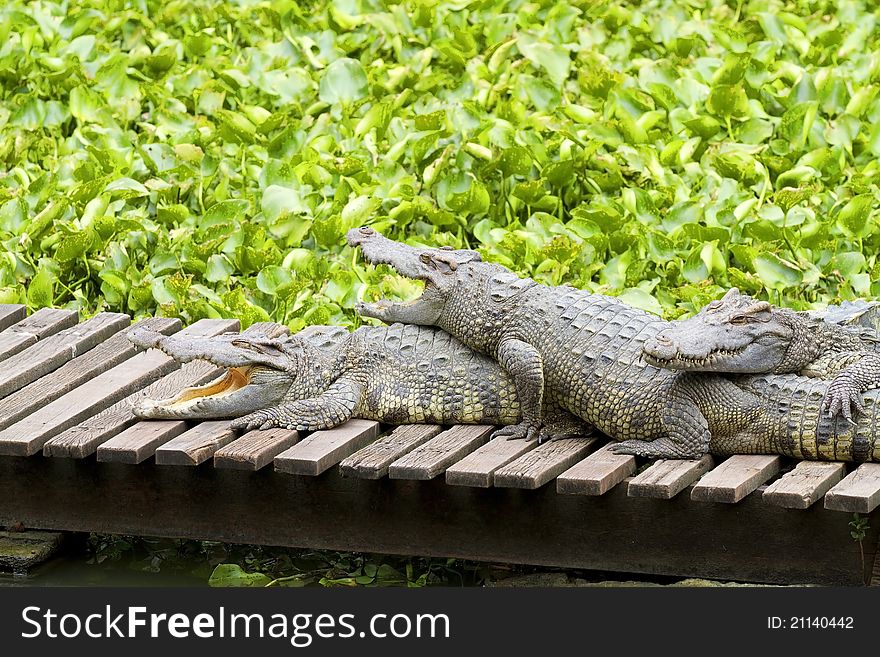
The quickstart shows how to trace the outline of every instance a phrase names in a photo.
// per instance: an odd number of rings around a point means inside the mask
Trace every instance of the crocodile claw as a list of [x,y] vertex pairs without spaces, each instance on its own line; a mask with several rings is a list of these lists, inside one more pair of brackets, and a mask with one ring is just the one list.
[[492,439],[504,437],[509,440],[522,439],[529,441],[538,439],[539,435],[540,426],[536,424],[525,422],[520,422],[519,424],[502,427],[497,430],[492,434]]
[[822,410],[827,411],[828,417],[842,416],[850,425],[856,426],[853,416],[864,411],[864,407],[861,390],[853,383],[845,379],[837,378],[829,386],[822,403]]

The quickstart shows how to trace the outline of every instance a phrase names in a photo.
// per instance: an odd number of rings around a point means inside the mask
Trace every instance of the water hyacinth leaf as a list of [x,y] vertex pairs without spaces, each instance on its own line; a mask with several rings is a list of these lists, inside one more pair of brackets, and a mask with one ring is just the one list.
[[844,232],[853,237],[862,238],[870,234],[873,228],[873,223],[871,219],[873,206],[876,200],[872,194],[861,194],[850,199],[837,215],[837,224]]
[[757,275],[765,286],[775,290],[781,291],[787,288],[801,284],[803,277],[802,271],[794,264],[779,257],[772,253],[762,253],[754,258],[753,265]]
[[320,82],[318,95],[321,101],[331,104],[338,103],[347,105],[366,96],[368,83],[366,74],[359,61],[349,58],[340,58],[331,63],[325,70]]

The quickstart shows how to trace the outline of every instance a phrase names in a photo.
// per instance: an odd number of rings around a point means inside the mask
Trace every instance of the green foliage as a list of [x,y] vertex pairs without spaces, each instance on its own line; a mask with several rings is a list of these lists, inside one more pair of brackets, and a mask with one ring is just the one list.
[[249,323],[270,317],[297,327],[316,322],[357,323],[352,306],[367,293],[407,298],[418,290],[381,268],[365,270],[344,245],[344,230],[365,223],[412,242],[480,248],[486,258],[542,281],[621,295],[630,303],[672,317],[692,311],[731,285],[797,308],[878,293],[876,214],[880,193],[880,36],[876,4],[865,1],[796,0],[593,2],[319,0],[304,4],[295,0],[81,0],[8,0],[0,11],[0,301],[146,314],[181,315],[185,320],[234,315]]

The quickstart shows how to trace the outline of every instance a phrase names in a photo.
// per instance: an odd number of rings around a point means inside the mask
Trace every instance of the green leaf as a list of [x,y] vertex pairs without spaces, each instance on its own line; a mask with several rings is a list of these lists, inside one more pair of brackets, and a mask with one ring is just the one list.
[[237,564],[219,564],[214,569],[209,579],[209,585],[213,587],[264,587],[272,581],[269,577],[261,573],[249,573],[245,571]]
[[366,73],[358,60],[347,58],[340,58],[331,63],[325,70],[319,85],[319,97],[321,101],[332,104],[339,103],[347,105],[364,97],[367,93],[367,87],[368,83]]
[[571,65],[571,59],[567,50],[558,44],[541,40],[536,36],[526,33],[520,33],[517,37],[517,47],[526,58],[534,64],[546,70],[552,82],[557,86],[561,86],[568,76]]
[[54,285],[57,279],[54,273],[48,267],[40,266],[27,287],[27,296],[28,304],[33,308],[52,307],[54,299]]
[[789,287],[799,285],[803,279],[803,272],[794,264],[780,258],[772,253],[762,253],[754,258],[753,265],[756,273],[764,285],[772,289],[782,291]]
[[870,194],[863,194],[852,197],[847,203],[837,214],[837,224],[844,232],[852,237],[862,238],[872,233],[873,225],[871,220],[874,197]]

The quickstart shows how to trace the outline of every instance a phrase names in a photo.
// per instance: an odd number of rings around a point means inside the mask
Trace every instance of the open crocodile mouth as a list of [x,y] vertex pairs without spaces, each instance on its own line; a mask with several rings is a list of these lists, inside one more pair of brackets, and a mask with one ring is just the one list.
[[217,378],[203,385],[184,388],[179,394],[174,397],[157,402],[157,404],[169,409],[181,409],[189,406],[200,400],[207,399],[219,399],[231,395],[251,384],[251,376],[254,366],[230,367]]
[[645,361],[652,365],[665,368],[670,368],[676,366],[686,369],[697,367],[704,367],[713,365],[727,358],[739,355],[744,351],[746,347],[730,350],[716,350],[705,356],[691,356],[679,353],[670,356],[650,354],[646,350],[643,354]]

